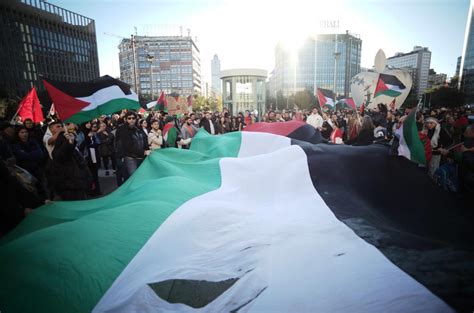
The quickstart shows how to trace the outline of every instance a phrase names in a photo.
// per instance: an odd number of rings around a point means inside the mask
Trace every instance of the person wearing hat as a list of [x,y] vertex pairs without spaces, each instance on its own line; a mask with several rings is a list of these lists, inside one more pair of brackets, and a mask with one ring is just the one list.
[[46,149],[50,158],[51,160],[52,158],[52,151],[54,150],[55,144],[56,141],[59,135],[64,129],[62,122],[58,120],[54,120],[48,124],[48,127],[43,138],[43,142]]

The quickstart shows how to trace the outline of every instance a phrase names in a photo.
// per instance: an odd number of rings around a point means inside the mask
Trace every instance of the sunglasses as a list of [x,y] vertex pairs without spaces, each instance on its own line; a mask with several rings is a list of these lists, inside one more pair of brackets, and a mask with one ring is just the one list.
[[134,120],[137,118],[133,117],[128,117],[127,120]]

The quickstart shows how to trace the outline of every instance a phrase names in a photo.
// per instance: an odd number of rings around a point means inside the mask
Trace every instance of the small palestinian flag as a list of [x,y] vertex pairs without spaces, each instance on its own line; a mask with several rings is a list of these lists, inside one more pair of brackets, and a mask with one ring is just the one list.
[[141,109],[138,100],[138,96],[131,89],[129,85],[121,81],[106,75],[88,82],[74,83],[59,82],[44,79],[43,82],[55,106],[56,111],[62,120],[66,122],[72,122],[78,124],[91,120],[100,116],[114,113],[123,109]]
[[191,95],[190,94],[187,98],[187,102],[188,108],[192,108],[193,100],[193,96]]
[[399,138],[398,155],[403,156],[412,161],[419,164],[423,165],[427,165],[427,152],[425,148],[425,145],[420,137],[416,124],[416,110],[414,109],[405,119],[399,129],[397,129],[396,134]]
[[380,95],[385,95],[391,97],[395,97],[399,96],[406,87],[405,86],[395,75],[380,74],[375,91],[374,93],[376,97]]
[[325,89],[317,88],[317,96],[321,109],[324,105],[325,106],[332,108],[334,107],[334,95],[332,91],[330,90]]
[[161,91],[161,93],[157,101],[158,105],[158,110],[168,112],[168,103],[166,95],[164,91]]
[[354,101],[353,98],[345,98],[338,101],[338,103],[342,105],[344,107],[351,108],[352,110],[356,110],[356,106]]

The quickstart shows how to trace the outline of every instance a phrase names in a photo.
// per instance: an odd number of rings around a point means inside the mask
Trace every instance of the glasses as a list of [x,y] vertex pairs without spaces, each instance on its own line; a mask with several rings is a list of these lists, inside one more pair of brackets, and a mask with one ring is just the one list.
[[128,117],[127,120],[136,120],[136,118],[134,117]]

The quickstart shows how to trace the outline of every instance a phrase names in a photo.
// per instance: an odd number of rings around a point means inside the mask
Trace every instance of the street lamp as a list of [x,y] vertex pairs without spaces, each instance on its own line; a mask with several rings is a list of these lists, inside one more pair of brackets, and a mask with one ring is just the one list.
[[154,56],[149,54],[147,54],[147,62],[151,63],[150,64],[150,95],[152,101],[153,99],[153,86],[152,69],[152,65],[154,60]]

